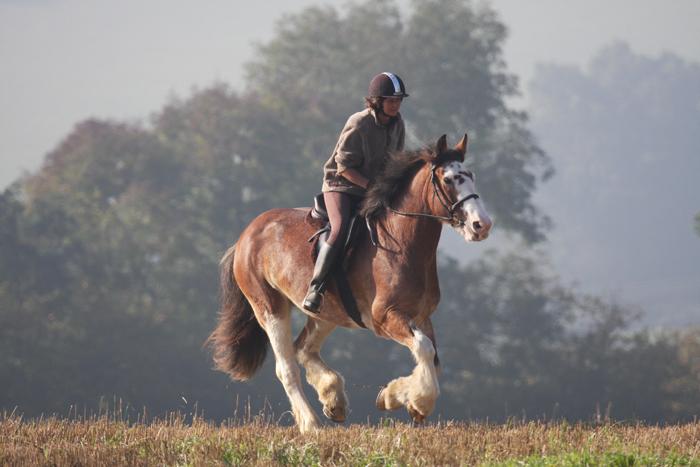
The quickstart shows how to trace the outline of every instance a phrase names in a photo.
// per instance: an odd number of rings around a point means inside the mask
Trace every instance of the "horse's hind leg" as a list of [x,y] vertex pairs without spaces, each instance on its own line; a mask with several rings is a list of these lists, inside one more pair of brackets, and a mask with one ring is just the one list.
[[326,417],[335,422],[341,422],[345,421],[348,404],[347,396],[344,390],[344,379],[339,373],[329,368],[320,356],[320,349],[325,339],[335,328],[335,324],[309,317],[305,326],[295,341],[295,348],[298,361],[303,365],[306,371],[306,378],[310,385],[314,387],[323,406],[323,412]]
[[301,432],[307,432],[318,427],[319,423],[303,391],[300,375],[300,370],[295,357],[294,345],[292,337],[290,302],[273,290],[269,290],[266,296],[270,298],[269,302],[270,308],[266,304],[252,303],[256,316],[266,332],[275,356],[276,364],[276,374],[283,385],[291,404],[293,414]]
[[383,333],[410,349],[416,362],[416,366],[411,375],[395,379],[379,392],[376,402],[377,408],[381,410],[393,410],[405,405],[414,422],[421,422],[433,411],[439,392],[436,362],[436,350],[431,338],[432,332],[432,326],[429,319],[419,328],[400,317],[393,316],[392,319],[387,319],[382,329]]

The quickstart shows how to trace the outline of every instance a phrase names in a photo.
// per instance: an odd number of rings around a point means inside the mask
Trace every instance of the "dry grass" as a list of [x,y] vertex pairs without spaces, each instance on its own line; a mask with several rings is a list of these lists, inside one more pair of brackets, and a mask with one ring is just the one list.
[[352,425],[347,427],[327,427],[312,435],[300,435],[294,428],[277,426],[258,419],[244,424],[216,425],[197,419],[187,425],[178,414],[164,420],[147,423],[128,423],[106,416],[89,420],[70,420],[55,418],[24,422],[21,417],[6,415],[0,419],[0,465],[330,465],[540,465],[544,466],[575,465],[700,465],[700,423],[662,427],[608,424],[599,426],[574,425],[563,423],[511,423],[502,425],[484,424],[444,423],[413,427],[388,420],[383,426]]

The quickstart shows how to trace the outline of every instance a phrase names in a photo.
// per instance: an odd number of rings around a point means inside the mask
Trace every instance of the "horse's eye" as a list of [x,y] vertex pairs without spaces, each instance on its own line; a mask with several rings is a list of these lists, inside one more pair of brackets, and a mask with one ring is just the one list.
[[449,176],[445,176],[447,177],[444,177],[443,181],[447,184],[452,184],[452,178],[449,177]]
[[474,181],[474,173],[469,170],[464,170],[460,172],[460,174],[465,176]]

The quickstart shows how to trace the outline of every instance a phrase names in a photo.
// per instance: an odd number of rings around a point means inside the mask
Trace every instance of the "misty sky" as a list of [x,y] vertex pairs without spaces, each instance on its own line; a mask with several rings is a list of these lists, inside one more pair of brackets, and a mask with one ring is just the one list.
[[[0,171],[0,188],[19,178],[23,170],[36,170],[46,153],[70,132],[75,123],[90,117],[146,122],[150,114],[159,110],[172,96],[188,96],[193,88],[203,88],[218,80],[241,88],[244,75],[242,65],[253,56],[253,42],[264,42],[273,36],[275,22],[285,14],[313,4],[340,6],[346,1],[280,0],[257,2],[226,0],[189,1],[185,0],[126,0],[109,2],[102,0],[0,0]],[[494,0],[490,2],[510,31],[504,54],[510,70],[521,78],[521,91],[525,93],[539,63],[553,63],[585,68],[601,49],[617,41],[626,41],[634,52],[655,57],[666,51],[692,62],[700,63],[700,33],[696,23],[700,17],[700,1],[694,0],[616,0]],[[581,278],[588,290],[604,291],[592,271],[587,279],[582,266],[576,265],[575,271],[561,271],[565,277]],[[682,292],[669,292],[689,306],[697,307],[687,283]],[[633,303],[648,299],[641,291],[620,297]],[[499,243],[487,243],[470,247],[477,255]],[[528,110],[528,95],[513,103]],[[654,300],[662,302],[670,296],[660,289]],[[560,269],[567,263],[554,258]],[[399,5],[408,6],[409,0],[400,0]],[[560,240],[568,238],[560,232]]]
[[[0,127],[0,188],[19,177],[23,169],[35,170],[45,155],[78,121],[92,116],[134,121],[146,119],[173,95],[187,96],[194,87],[204,87],[218,80],[241,86],[243,76],[242,64],[254,53],[251,44],[269,39],[273,34],[275,22],[286,12],[293,12],[311,4],[344,5],[346,1],[280,0],[254,2],[231,0],[209,0],[202,2],[183,0],[124,0],[117,2],[86,0],[0,0]],[[696,24],[700,14],[700,2],[693,0],[646,0],[628,1],[594,0],[540,0],[536,2],[517,0],[493,0],[492,4],[511,31],[504,54],[511,70],[521,77],[521,87],[524,91],[537,63],[550,61],[584,66],[601,47],[617,39],[627,41],[636,52],[655,54],[668,50],[684,58],[700,62],[700,35]]]

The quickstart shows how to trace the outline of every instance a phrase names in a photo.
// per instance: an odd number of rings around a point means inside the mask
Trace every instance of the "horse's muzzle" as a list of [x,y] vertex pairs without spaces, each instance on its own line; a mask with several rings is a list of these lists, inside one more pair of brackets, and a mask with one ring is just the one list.
[[491,220],[487,218],[474,221],[470,223],[466,223],[460,226],[459,231],[466,241],[471,242],[482,241],[488,238],[492,225]]

